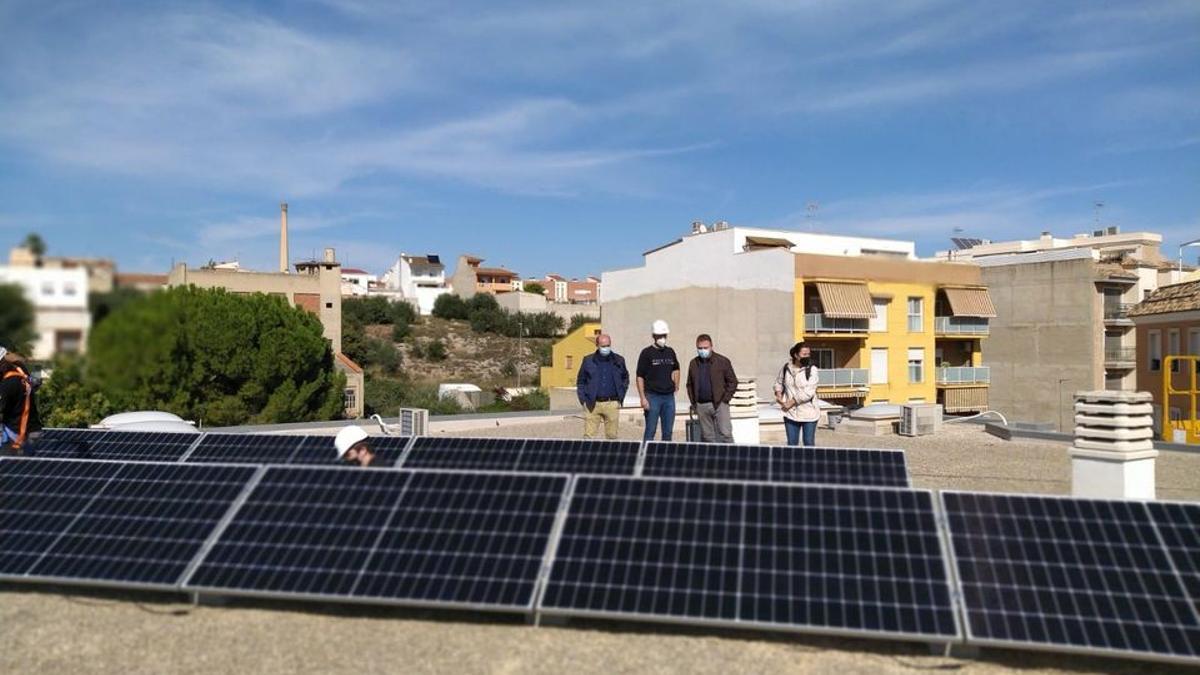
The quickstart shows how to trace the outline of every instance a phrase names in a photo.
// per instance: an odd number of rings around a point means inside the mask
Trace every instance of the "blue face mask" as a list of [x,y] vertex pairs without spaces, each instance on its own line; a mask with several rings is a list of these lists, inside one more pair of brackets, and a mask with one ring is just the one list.
[[611,347],[600,347],[598,350],[601,356],[608,356],[612,353]]
[[698,349],[697,352],[699,357],[703,359],[709,358],[711,354],[711,349]]

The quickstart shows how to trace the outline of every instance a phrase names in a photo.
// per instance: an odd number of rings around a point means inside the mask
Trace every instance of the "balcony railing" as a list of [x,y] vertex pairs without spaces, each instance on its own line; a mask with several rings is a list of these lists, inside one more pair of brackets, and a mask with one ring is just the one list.
[[823,314],[809,314],[805,313],[805,333],[842,333],[851,334],[868,332],[869,324],[868,319],[842,319],[828,318]]
[[936,384],[988,384],[990,380],[990,368],[985,366],[979,367],[940,367],[936,369]]
[[1129,320],[1128,312],[1136,305],[1125,303],[1118,304],[1104,304],[1104,319],[1109,321],[1116,320]]
[[1104,359],[1106,363],[1123,362],[1136,362],[1136,347],[1106,347],[1104,351]]
[[976,317],[935,316],[935,334],[956,334],[987,335],[989,331],[989,322],[988,318]]
[[818,388],[828,387],[869,386],[869,373],[867,369],[850,369],[824,369],[819,371],[819,381]]

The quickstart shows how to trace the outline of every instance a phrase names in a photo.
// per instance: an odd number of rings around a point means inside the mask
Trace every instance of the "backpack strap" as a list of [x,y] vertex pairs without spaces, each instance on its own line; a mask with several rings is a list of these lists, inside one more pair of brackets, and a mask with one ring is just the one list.
[[20,449],[26,438],[31,407],[32,387],[29,377],[19,367],[4,374],[3,379],[16,378],[21,378],[25,396],[19,426],[17,438],[12,443],[13,448]]

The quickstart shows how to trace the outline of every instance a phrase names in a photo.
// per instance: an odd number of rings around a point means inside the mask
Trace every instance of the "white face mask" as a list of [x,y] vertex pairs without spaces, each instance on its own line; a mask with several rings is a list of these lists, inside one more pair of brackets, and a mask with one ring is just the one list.
[[666,347],[667,343],[667,339],[664,337],[655,339],[655,345],[661,348]]
[[599,347],[599,353],[603,356],[607,356],[611,354],[611,348],[607,346]]

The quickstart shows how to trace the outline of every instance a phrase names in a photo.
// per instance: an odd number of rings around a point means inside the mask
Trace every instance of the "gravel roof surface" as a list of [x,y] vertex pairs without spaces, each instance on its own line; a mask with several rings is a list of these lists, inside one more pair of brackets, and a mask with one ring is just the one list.
[[[841,674],[939,670],[972,674],[1017,671],[1031,674],[1096,672],[1145,673],[1184,672],[1161,664],[1032,652],[983,649],[970,659],[933,656],[925,645],[900,642],[665,627],[642,624],[574,621],[564,626],[531,627],[518,620],[472,614],[274,602],[236,601],[226,606],[186,604],[171,596],[3,585],[0,589],[0,673],[226,673],[430,672],[457,673],[624,673],[835,672]],[[1067,494],[1070,490],[1070,466],[1064,445],[1037,441],[1002,441],[971,425],[951,425],[939,436],[918,438],[857,436],[818,430],[818,444],[845,447],[897,447],[905,450],[916,487]],[[1200,454],[1162,452],[1157,464],[1159,498],[1200,500]],[[574,437],[580,433],[581,420],[568,420],[467,432],[460,435]],[[635,424],[622,424],[622,436],[638,439],[642,430]]]

